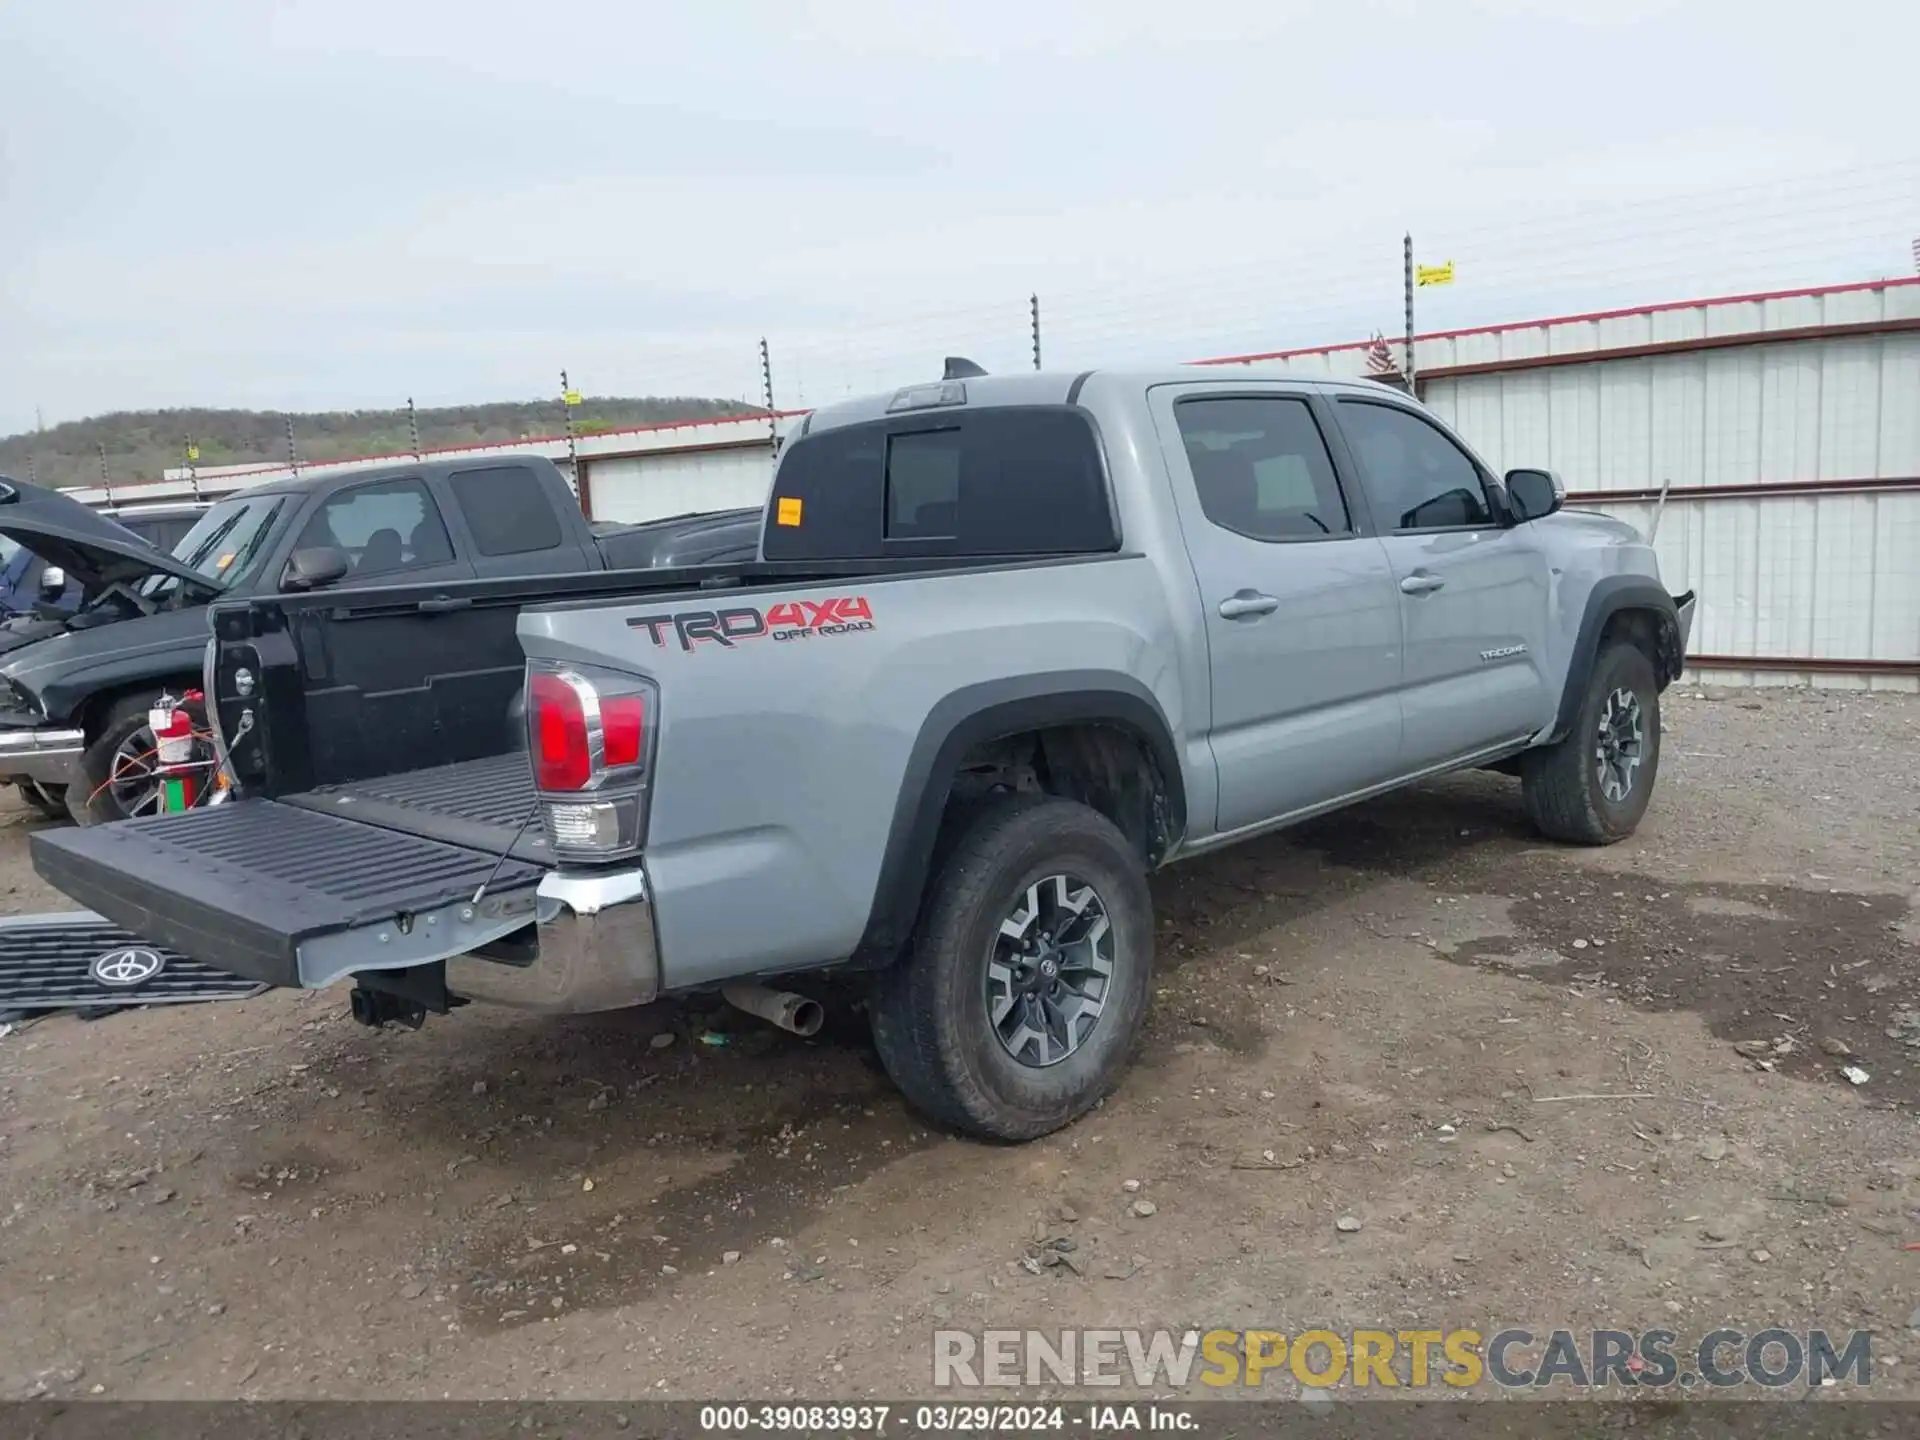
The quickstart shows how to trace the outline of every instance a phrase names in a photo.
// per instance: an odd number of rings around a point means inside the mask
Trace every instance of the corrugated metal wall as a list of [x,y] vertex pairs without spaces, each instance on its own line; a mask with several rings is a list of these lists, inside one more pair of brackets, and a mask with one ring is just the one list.
[[749,446],[585,461],[593,518],[633,523],[683,514],[764,504],[770,488],[774,461],[766,443]]

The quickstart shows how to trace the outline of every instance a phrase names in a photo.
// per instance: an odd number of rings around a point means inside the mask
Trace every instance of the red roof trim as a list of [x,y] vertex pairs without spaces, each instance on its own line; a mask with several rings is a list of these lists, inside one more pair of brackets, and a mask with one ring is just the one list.
[[[1579,314],[1416,334],[1415,342],[1434,341],[1544,327],[1593,322],[1707,306],[1763,302],[1892,289],[1920,285],[1920,277],[1906,277],[1799,289],[1741,294],[1674,301]],[[1188,362],[1195,365],[1227,365],[1296,358],[1365,347],[1373,342],[1369,339],[1270,352],[1204,359]]]

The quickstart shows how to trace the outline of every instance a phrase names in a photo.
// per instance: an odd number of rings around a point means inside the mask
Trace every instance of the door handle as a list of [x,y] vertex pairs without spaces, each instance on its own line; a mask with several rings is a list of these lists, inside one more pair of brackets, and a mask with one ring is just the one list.
[[1415,573],[1400,580],[1400,588],[1403,593],[1414,595],[1433,592],[1443,587],[1445,583],[1443,578],[1431,574]]
[[1249,590],[1242,590],[1220,602],[1218,612],[1223,618],[1230,619],[1256,618],[1274,612],[1281,604],[1277,597]]

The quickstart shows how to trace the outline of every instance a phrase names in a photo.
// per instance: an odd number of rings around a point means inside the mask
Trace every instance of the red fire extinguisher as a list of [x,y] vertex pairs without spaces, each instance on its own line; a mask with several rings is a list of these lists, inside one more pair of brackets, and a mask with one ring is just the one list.
[[160,787],[160,809],[162,813],[178,813],[192,808],[198,801],[199,771],[205,766],[194,757],[194,731],[189,706],[202,702],[201,691],[189,690],[178,700],[163,693],[149,710],[149,723],[156,740],[156,765]]

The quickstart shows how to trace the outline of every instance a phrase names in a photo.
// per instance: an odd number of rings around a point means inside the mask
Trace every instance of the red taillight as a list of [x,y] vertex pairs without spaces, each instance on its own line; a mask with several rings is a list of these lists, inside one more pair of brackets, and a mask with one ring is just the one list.
[[592,768],[585,714],[581,697],[569,683],[556,674],[536,671],[530,675],[528,687],[535,786],[542,791],[576,791],[584,789],[591,778]]
[[638,765],[641,761],[645,718],[645,705],[642,696],[602,697],[600,704],[604,763],[609,768]]

